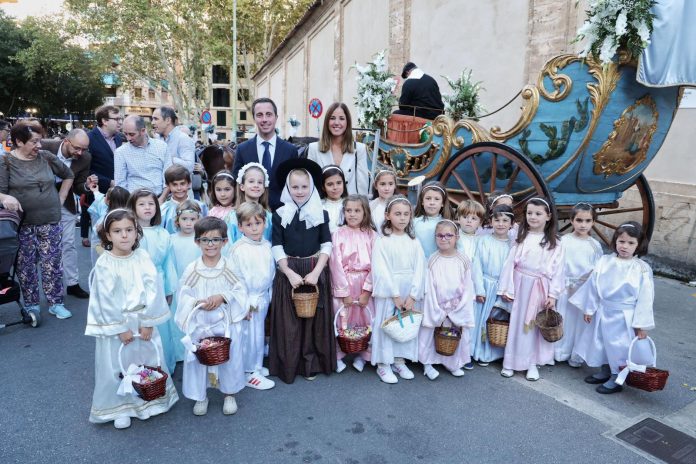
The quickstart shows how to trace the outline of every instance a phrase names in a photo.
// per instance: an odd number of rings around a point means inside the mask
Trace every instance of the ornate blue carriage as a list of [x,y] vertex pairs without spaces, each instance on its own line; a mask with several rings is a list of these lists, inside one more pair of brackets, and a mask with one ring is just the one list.
[[[520,93],[524,103],[519,120],[507,131],[496,127],[487,130],[473,120],[454,121],[441,115],[427,128],[423,143],[410,144],[390,141],[389,131],[379,143],[377,164],[395,167],[401,186],[417,176],[425,176],[426,180],[438,180],[444,184],[455,202],[468,197],[484,203],[488,194],[496,190],[502,190],[513,195],[517,207],[533,196],[542,194],[552,199],[561,218],[566,217],[572,206],[580,201],[594,204],[600,216],[593,231],[606,243],[611,237],[612,230],[629,218],[641,221],[648,236],[652,234],[655,218],[655,209],[651,189],[642,173],[655,156],[665,139],[682,95],[682,88],[648,88],[635,81],[636,64],[620,58],[618,62],[603,66],[590,59],[585,60],[575,55],[561,55],[548,60],[535,84],[525,86]],[[638,195],[631,195],[632,201],[619,201],[630,187],[636,187]]]

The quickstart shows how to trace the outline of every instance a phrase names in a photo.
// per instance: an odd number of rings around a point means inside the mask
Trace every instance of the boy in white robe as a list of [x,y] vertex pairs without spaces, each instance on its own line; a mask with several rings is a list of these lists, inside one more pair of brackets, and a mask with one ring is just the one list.
[[[231,261],[221,256],[221,251],[227,240],[227,228],[225,222],[215,217],[208,217],[200,220],[195,226],[195,239],[202,251],[202,256],[188,266],[181,280],[179,299],[175,319],[177,324],[186,335],[182,340],[188,351],[185,356],[182,387],[184,396],[196,401],[193,410],[194,415],[206,415],[208,406],[207,387],[218,388],[225,396],[222,414],[229,415],[236,413],[237,405],[233,395],[245,387],[245,379],[242,357],[242,322],[249,312],[244,305],[246,301],[246,291],[244,285],[234,274]],[[194,353],[201,338],[211,336],[225,336],[231,338],[230,359],[225,363],[215,366],[205,366],[200,363]]]
[[243,342],[243,360],[247,387],[266,391],[274,387],[275,383],[266,377],[268,371],[263,366],[265,338],[265,321],[271,298],[271,291],[275,274],[275,262],[272,255],[271,244],[263,237],[266,224],[266,214],[260,203],[248,201],[236,208],[239,231],[244,235],[230,247],[229,259],[238,278],[244,282],[248,294],[243,307],[250,311],[248,317],[242,322]]

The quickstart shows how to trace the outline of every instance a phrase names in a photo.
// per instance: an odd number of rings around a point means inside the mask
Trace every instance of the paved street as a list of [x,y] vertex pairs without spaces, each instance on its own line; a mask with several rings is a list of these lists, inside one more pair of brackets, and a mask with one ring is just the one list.
[[[418,370],[416,379],[389,386],[380,382],[372,367],[359,374],[350,367],[343,373],[308,382],[300,378],[292,385],[279,384],[268,393],[247,389],[238,395],[239,413],[230,417],[222,415],[222,396],[213,392],[207,417],[192,416],[192,402],[182,397],[170,412],[143,422],[134,419],[131,429],[118,432],[111,424],[95,425],[87,422],[93,386],[94,339],[84,336],[87,302],[67,297],[66,306],[73,311],[73,318],[60,322],[43,310],[44,323],[39,329],[21,326],[0,330],[0,355],[3,362],[0,385],[0,463],[137,462],[177,463],[181,462],[286,463],[366,463],[535,462],[636,463],[651,462],[611,437],[646,416],[654,417],[696,436],[696,392],[683,385],[696,386],[696,364],[694,348],[696,290],[675,281],[657,278],[656,329],[652,334],[657,344],[659,366],[672,372],[666,390],[652,394],[629,388],[619,395],[602,396],[581,381],[588,371],[563,365],[540,368],[542,379],[532,384],[517,374],[512,380],[500,377],[498,364],[468,372],[462,379],[444,373],[432,383]],[[0,306],[0,322],[15,320],[17,305]],[[89,263],[88,249],[80,248],[82,262]],[[181,368],[173,375],[179,391],[181,384]],[[86,289],[87,273],[84,268],[82,284]]]

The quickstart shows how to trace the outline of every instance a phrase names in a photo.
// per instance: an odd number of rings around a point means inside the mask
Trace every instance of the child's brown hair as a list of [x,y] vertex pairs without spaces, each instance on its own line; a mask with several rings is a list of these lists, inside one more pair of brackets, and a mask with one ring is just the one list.
[[112,210],[104,216],[104,219],[97,226],[97,233],[102,246],[105,250],[113,250],[113,243],[108,239],[107,234],[109,231],[112,224],[123,219],[129,219],[133,223],[136,230],[136,239],[132,249],[134,252],[139,246],[140,240],[143,236],[143,231],[141,227],[138,223],[135,214],[132,210],[124,208],[118,208]]
[[423,217],[424,221],[426,217],[425,210],[423,206],[423,200],[427,192],[438,192],[442,197],[442,205],[440,213],[443,219],[452,219],[453,217],[452,209],[447,191],[441,183],[436,181],[430,181],[422,188],[418,196],[418,199],[416,204],[414,216],[417,217]]
[[189,171],[184,167],[178,164],[174,164],[167,168],[164,172],[164,180],[167,185],[171,184],[177,181],[184,180],[191,184],[191,176]]
[[413,223],[413,209],[411,204],[405,196],[401,195],[394,195],[387,201],[385,209],[385,219],[380,230],[384,236],[389,236],[392,232],[392,226],[391,222],[387,217],[391,208],[397,204],[407,204],[411,212],[411,215],[409,219],[409,223],[406,228],[405,231],[411,239],[415,239],[415,231]]
[[156,213],[150,221],[150,226],[154,226],[162,224],[161,211],[158,198],[156,194],[150,190],[145,188],[141,188],[136,190],[132,193],[128,202],[128,206],[133,212],[137,218],[136,205],[138,199],[150,196],[153,199],[156,206]]
[[[371,216],[371,212],[367,198],[363,195],[351,194],[343,199],[343,209],[345,210],[346,206],[348,202],[352,202],[359,203],[363,211],[363,219],[359,226],[360,231],[366,231],[371,230],[376,231],[376,227],[373,221]],[[341,225],[346,225],[345,217]]]
[[202,211],[199,205],[196,201],[190,200],[185,200],[177,206],[176,210],[176,214],[174,223],[176,228],[178,229],[180,228],[179,223],[179,219],[182,213],[187,212],[193,212],[197,213],[199,218],[201,217]]
[[266,213],[264,208],[258,203],[251,201],[247,201],[239,205],[235,210],[238,224],[242,224],[244,222],[256,217],[260,218],[265,224],[266,220]]

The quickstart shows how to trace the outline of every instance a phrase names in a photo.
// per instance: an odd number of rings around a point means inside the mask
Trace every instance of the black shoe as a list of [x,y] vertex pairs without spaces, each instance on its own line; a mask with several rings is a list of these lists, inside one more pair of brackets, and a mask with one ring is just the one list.
[[609,376],[601,378],[597,378],[592,375],[585,377],[584,381],[589,384],[602,384],[609,380],[610,378]]
[[622,385],[616,385],[616,386],[612,388],[608,388],[603,385],[599,385],[596,389],[597,392],[601,394],[611,394],[620,392],[624,389]]
[[85,299],[89,298],[89,293],[82,289],[79,285],[80,284],[74,284],[76,285],[68,286],[67,289],[67,294],[76,297],[76,298]]

